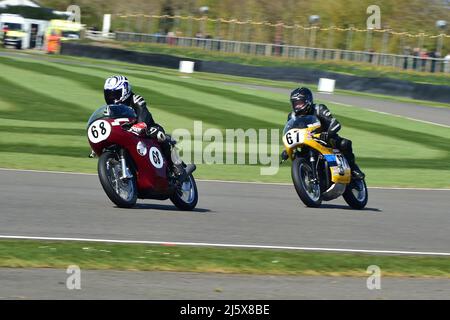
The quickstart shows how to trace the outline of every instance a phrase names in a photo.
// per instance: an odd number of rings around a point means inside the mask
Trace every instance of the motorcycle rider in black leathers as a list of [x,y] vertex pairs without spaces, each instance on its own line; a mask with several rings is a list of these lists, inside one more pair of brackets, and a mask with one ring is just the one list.
[[[313,103],[313,97],[312,92],[308,88],[302,87],[292,91],[290,95],[291,106],[293,111],[289,113],[287,121],[293,118],[310,115],[314,115],[321,121],[320,135],[320,139],[333,147],[341,151],[349,163],[351,170],[353,179],[364,179],[365,176],[356,163],[352,148],[352,141],[341,137],[337,133],[341,128],[340,123],[334,118],[329,110],[325,105],[321,104],[318,105]],[[282,154],[282,160],[287,160],[287,154],[284,150]]]
[[[123,104],[133,108],[137,116],[137,122],[131,126],[130,130],[138,134],[144,133],[151,138],[155,138],[160,142],[163,154],[166,159],[174,159],[171,157],[172,151],[172,147],[170,143],[170,136],[166,135],[163,127],[156,123],[148,109],[146,102],[143,97],[134,93],[127,77],[119,75],[115,75],[106,79],[104,86],[104,96],[106,104]],[[185,170],[181,162],[177,163],[174,163],[172,170],[177,177],[183,177],[185,173]]]

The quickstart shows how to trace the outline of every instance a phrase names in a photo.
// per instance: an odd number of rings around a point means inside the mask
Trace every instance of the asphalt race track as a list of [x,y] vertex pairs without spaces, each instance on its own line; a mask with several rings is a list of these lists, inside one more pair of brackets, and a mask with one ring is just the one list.
[[264,299],[284,300],[297,299],[367,299],[377,300],[382,299],[447,299],[450,295],[450,280],[446,279],[381,278],[380,290],[368,290],[366,286],[367,278],[347,277],[291,276],[269,276],[216,274],[173,272],[141,272],[81,270],[81,277],[80,290],[67,290],[66,285],[67,274],[64,269],[22,269],[0,268],[0,299],[151,299],[183,300],[224,299],[228,300],[245,299],[257,300]]
[[[363,250],[450,253],[450,226],[449,222],[450,190],[402,189],[369,189],[369,202],[366,209],[361,211],[350,209],[342,199],[326,203],[319,209],[305,208],[291,185],[215,182],[198,181],[199,201],[196,211],[190,212],[178,211],[170,201],[140,200],[135,209],[118,209],[111,203],[102,189],[96,175],[53,173],[0,169],[0,236],[50,237],[148,241],[261,246],[301,247],[343,250],[352,249]],[[0,299],[70,299],[74,298],[109,299],[361,299],[433,299],[449,297],[450,283],[449,279],[387,279],[382,282],[383,290],[368,291],[366,287],[366,279],[338,277],[283,277],[151,272],[151,276],[145,272],[85,271],[82,292],[68,291],[63,284],[66,278],[65,270],[33,269],[0,269]],[[432,108],[418,104],[384,101],[373,98],[337,94],[329,95],[317,94],[318,100],[345,104],[443,125],[450,126],[450,108]],[[290,90],[240,84],[258,90],[271,90],[287,94]],[[26,58],[46,59],[23,54]],[[16,53],[0,53],[0,55],[19,55]],[[60,60],[61,63],[84,63]]]
[[[450,190],[415,190],[369,189],[369,204],[365,211],[350,210],[341,200],[326,203],[321,209],[306,209],[299,200],[292,186],[198,181],[200,198],[197,211],[180,212],[168,201],[141,200],[135,209],[118,209],[110,202],[104,193],[96,175],[71,174],[4,170],[0,170],[0,235],[125,240],[133,240],[286,246],[345,249],[398,250],[448,253],[450,241],[448,214]],[[262,276],[153,272],[82,271],[82,290],[67,290],[65,286],[67,275],[63,269],[9,269],[0,269],[0,299],[441,299],[449,296],[450,280],[444,279],[382,278],[382,290],[367,290],[365,278]]]
[[416,251],[433,252],[450,252],[450,228],[448,215],[450,190],[411,190],[369,189],[369,202],[365,211],[351,210],[342,199],[326,203],[319,209],[306,208],[300,201],[291,185],[212,182],[198,181],[199,201],[196,211],[190,212],[177,211],[170,201],[140,200],[136,209],[117,209],[109,200],[103,191],[96,175],[87,175],[0,170],[0,235],[153,241],[285,246],[295,246],[321,248]]

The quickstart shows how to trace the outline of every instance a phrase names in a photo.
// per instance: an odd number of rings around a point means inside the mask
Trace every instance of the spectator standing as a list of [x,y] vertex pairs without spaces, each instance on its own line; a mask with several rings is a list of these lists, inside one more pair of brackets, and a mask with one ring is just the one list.
[[436,53],[435,51],[431,51],[428,55],[428,58],[431,58],[431,68],[430,70],[433,74],[435,71],[436,60],[433,58],[436,58]]
[[169,31],[167,35],[167,41],[169,45],[174,45],[175,43],[175,33],[173,31]]
[[427,61],[429,57],[429,54],[426,48],[424,48],[420,51],[421,65],[421,71],[425,71]]
[[416,70],[417,70],[418,66],[418,60],[420,53],[420,48],[415,48],[413,49],[413,53],[412,55],[414,56],[413,61],[413,69]]
[[408,69],[408,62],[409,56],[411,56],[412,55],[411,50],[412,49],[408,46],[407,46],[403,48],[404,61],[403,65],[403,69],[406,70]]

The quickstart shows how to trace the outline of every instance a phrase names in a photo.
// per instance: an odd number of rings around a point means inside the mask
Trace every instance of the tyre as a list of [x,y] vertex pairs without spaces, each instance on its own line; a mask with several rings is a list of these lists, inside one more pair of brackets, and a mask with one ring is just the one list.
[[186,179],[177,189],[174,194],[170,196],[170,199],[175,206],[181,210],[189,211],[194,209],[196,207],[198,200],[198,192],[195,180],[192,174],[189,174]]
[[350,184],[347,186],[343,196],[345,200],[349,206],[355,209],[363,209],[366,205],[368,201],[368,192],[365,180],[352,180]]
[[121,163],[117,154],[109,151],[106,151],[100,157],[98,163],[98,173],[101,184],[105,192],[111,201],[121,208],[129,208],[135,206],[137,199],[137,194],[136,177],[134,174],[132,178],[126,179],[121,179],[122,171]]
[[318,183],[314,183],[311,181],[313,172],[310,163],[302,158],[294,158],[292,165],[292,171],[291,173],[293,182],[297,193],[300,198],[304,204],[308,207],[318,207],[321,205],[322,201],[320,186]]

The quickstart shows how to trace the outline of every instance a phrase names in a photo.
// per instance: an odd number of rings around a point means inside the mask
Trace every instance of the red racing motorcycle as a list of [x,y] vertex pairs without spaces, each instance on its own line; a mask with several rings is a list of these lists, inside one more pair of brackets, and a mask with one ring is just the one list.
[[[95,155],[99,157],[98,164],[98,175],[102,186],[109,199],[119,207],[126,208],[133,207],[138,199],[154,199],[163,200],[170,199],[177,208],[184,210],[193,210],[198,202],[198,193],[196,183],[192,173],[195,169],[195,165],[187,165],[183,163],[186,173],[181,179],[175,176],[170,169],[174,161],[182,160],[166,159],[161,151],[161,146],[157,140],[133,133],[129,129],[136,120],[136,114],[132,108],[124,105],[105,105],[94,112],[89,119],[87,129],[87,134],[90,145]],[[169,141],[174,149],[175,142],[168,136]],[[178,156],[175,150],[171,158]]]

